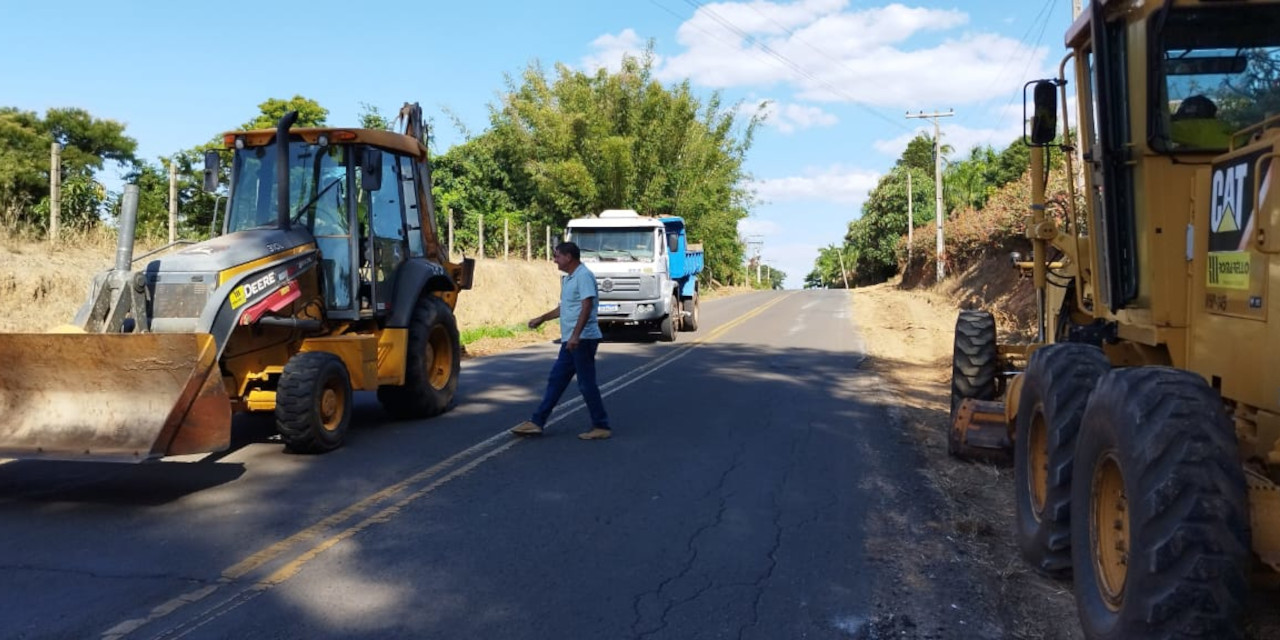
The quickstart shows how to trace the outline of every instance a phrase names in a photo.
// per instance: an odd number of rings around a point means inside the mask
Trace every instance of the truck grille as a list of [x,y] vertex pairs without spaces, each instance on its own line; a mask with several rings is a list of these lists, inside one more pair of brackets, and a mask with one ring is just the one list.
[[602,293],[636,293],[640,291],[640,285],[641,279],[637,276],[610,276],[597,279],[598,290]]

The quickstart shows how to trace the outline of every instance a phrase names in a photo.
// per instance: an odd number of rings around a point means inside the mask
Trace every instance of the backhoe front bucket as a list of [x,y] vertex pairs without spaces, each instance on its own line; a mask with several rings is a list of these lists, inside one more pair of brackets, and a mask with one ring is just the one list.
[[0,334],[0,457],[137,462],[172,455],[220,451],[230,446],[230,404],[216,360],[217,344],[209,334]]

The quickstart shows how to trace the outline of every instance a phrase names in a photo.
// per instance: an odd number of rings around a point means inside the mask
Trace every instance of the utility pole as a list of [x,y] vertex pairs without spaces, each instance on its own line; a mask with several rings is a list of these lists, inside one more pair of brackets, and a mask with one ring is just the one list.
[[936,203],[935,220],[937,229],[936,252],[936,282],[941,282],[944,277],[944,235],[943,228],[944,224],[940,143],[940,130],[938,119],[944,117],[950,117],[954,115],[953,109],[946,112],[937,112],[928,114],[921,112],[914,115],[907,113],[906,118],[932,119],[935,127],[934,145],[935,167],[935,199]]
[[[756,267],[757,284],[761,284],[761,259],[763,240],[763,236],[759,235],[752,235],[747,238],[748,247],[754,249],[754,259]],[[748,271],[748,282],[749,280],[749,269]]]
[[838,255],[840,263],[841,269],[841,274],[843,279],[844,287],[847,291],[849,288],[847,273],[844,263],[843,256],[843,245],[838,251]]
[[913,217],[913,203],[912,180],[912,175],[908,167],[907,176],[908,215],[908,267],[910,266],[912,257],[913,231],[914,226]]

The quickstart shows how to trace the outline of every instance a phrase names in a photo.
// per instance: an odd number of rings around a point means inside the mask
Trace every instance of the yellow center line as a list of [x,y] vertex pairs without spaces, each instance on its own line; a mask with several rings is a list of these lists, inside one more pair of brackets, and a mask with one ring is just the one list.
[[[416,484],[457,464],[462,460],[504,439],[504,443],[490,450],[385,508],[326,538],[304,550],[296,557],[266,577],[247,586],[246,590],[263,591],[289,580],[309,562],[327,550],[373,525],[389,521],[405,507],[441,486],[528,439],[514,437],[505,429],[471,447],[379,491],[337,512],[294,534],[260,550],[222,571],[217,582],[178,596],[152,609],[148,616],[121,622],[102,634],[104,640],[120,639],[146,625],[168,616],[188,605],[203,600],[218,590],[279,557],[295,545],[318,537],[326,531]],[[602,398],[611,395],[685,356],[697,347],[711,342],[795,294],[787,294],[769,301],[666,355],[610,381],[601,387]],[[582,399],[576,398],[547,424],[554,424],[583,408]]]

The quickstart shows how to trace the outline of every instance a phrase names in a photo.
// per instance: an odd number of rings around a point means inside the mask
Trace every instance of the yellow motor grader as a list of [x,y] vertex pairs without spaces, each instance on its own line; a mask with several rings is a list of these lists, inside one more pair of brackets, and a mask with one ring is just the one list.
[[[1093,0],[1066,34],[1067,53],[1055,79],[1032,83],[1034,111],[1030,119],[1033,195],[1027,230],[1040,322],[1034,345],[1000,345],[990,313],[966,310],[958,317],[953,365],[951,451],[963,457],[1002,447],[1014,449],[1018,541],[1024,558],[1043,574],[1072,578],[1082,628],[1089,638],[1241,638],[1247,590],[1280,569],[1280,372],[1280,314],[1280,243],[1280,194],[1276,185],[1280,130],[1280,3],[1273,1],[1155,0]],[[1083,188],[1058,210],[1046,211],[1047,153],[1063,150],[1065,171],[1083,167]],[[1073,89],[1079,145],[1065,116],[1058,139],[1058,105],[1068,103]]]
[[[273,412],[284,445],[295,451],[318,453],[340,447],[351,420],[352,389],[374,391],[388,413],[404,419],[430,417],[450,408],[459,377],[460,343],[453,310],[459,290],[469,289],[475,262],[450,263],[438,241],[425,134],[419,105],[407,103],[401,113],[405,132],[333,128],[291,128],[297,113],[286,114],[274,130],[237,131],[223,135],[231,160],[227,205],[220,236],[146,259],[132,257],[138,190],[126,187],[115,266],[97,277],[69,332],[0,335],[0,457],[139,462],[171,455],[219,451],[229,447],[233,411]],[[205,190],[217,190],[222,167],[218,150],[206,154]]]

